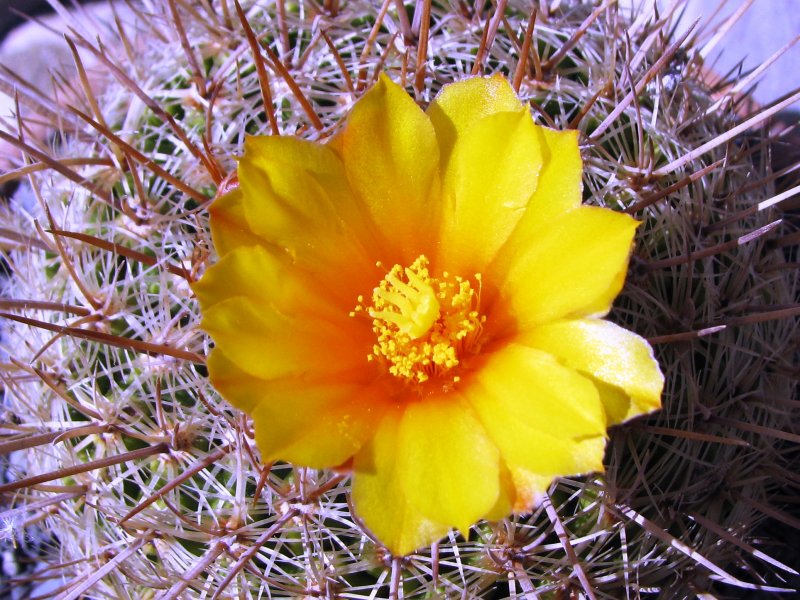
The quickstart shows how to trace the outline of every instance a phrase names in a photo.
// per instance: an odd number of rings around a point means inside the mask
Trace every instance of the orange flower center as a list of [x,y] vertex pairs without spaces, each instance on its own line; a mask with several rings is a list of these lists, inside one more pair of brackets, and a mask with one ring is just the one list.
[[[418,383],[448,372],[458,366],[465,352],[474,351],[485,319],[479,312],[481,275],[475,274],[476,289],[468,280],[444,272],[440,278],[431,277],[428,268],[429,260],[422,254],[408,267],[394,265],[372,294],[372,304],[365,307],[363,295],[358,297],[359,304],[351,315],[363,312],[372,318],[372,327],[377,339],[367,360],[385,363],[390,374],[398,378]],[[460,378],[454,375],[452,379],[456,383]]]

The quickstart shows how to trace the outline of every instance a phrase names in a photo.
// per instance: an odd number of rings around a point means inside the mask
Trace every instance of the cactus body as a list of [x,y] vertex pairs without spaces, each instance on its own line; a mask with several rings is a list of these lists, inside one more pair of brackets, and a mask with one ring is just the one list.
[[[138,5],[135,21],[108,33],[105,43],[71,33],[82,61],[94,55],[100,74],[94,85],[71,81],[82,101],[59,107],[58,138],[51,146],[25,142],[33,196],[1,207],[7,277],[3,300],[3,446],[11,459],[3,497],[12,519],[6,543],[25,544],[21,530],[37,522],[53,536],[44,576],[72,598],[435,598],[686,597],[739,590],[790,588],[791,569],[777,548],[758,546],[779,522],[797,525],[780,502],[798,487],[790,460],[797,438],[797,323],[796,234],[780,211],[768,158],[774,135],[764,130],[725,140],[742,100],[705,80],[696,33],[681,44],[669,36],[671,17],[585,2],[536,3],[535,20],[528,3],[402,2],[242,2],[240,15],[233,0],[198,3],[150,0]],[[423,106],[446,84],[474,73],[503,73],[516,84],[542,124],[581,131],[585,202],[630,212],[642,221],[627,286],[610,318],[652,340],[668,382],[662,412],[612,430],[603,475],[558,480],[535,513],[476,525],[466,538],[453,534],[432,548],[401,559],[392,557],[360,528],[350,511],[346,475],[259,462],[250,423],[211,389],[203,361],[209,341],[198,328],[199,312],[189,285],[213,259],[206,208],[232,172],[245,135],[270,133],[322,140],[333,134],[349,107],[382,71],[402,82]],[[41,114],[53,116],[46,99],[29,90],[22,95]]]

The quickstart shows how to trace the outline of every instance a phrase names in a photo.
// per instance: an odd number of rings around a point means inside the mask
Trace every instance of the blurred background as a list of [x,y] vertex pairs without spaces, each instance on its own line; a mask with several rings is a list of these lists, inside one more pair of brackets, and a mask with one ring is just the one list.
[[[800,0],[688,0],[680,28],[686,29],[697,19],[715,15],[714,22],[723,23],[730,16],[740,10],[745,10],[743,15],[705,56],[710,67],[722,76],[740,68],[744,72],[757,68],[785,45],[800,38]],[[800,88],[800,43],[796,43],[785,54],[769,67],[754,93],[755,100],[765,104]],[[666,9],[675,0],[658,0],[659,8]],[[652,0],[633,3],[652,5]],[[630,4],[632,0],[623,0]]]

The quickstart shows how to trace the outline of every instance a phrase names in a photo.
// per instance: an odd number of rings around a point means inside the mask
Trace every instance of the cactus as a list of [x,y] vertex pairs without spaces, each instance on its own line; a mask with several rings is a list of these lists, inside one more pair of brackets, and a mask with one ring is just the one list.
[[[51,121],[53,143],[38,142],[5,121],[2,136],[26,157],[0,180],[26,179],[30,188],[1,205],[0,248],[9,274],[2,283],[2,439],[7,481],[0,483],[4,548],[40,556],[38,565],[15,572],[1,588],[46,580],[64,598],[541,598],[708,597],[794,589],[799,561],[784,550],[780,529],[800,527],[789,506],[798,486],[797,319],[797,223],[780,210],[795,164],[775,173],[769,157],[784,133],[764,126],[791,98],[768,108],[750,108],[735,73],[710,84],[699,52],[713,25],[707,22],[678,40],[671,34],[680,2],[667,14],[576,0],[528,2],[313,2],[144,0],[99,39],[73,28],[66,34],[78,75],[54,81],[64,102],[15,80],[28,119]],[[610,317],[653,342],[668,383],[661,412],[612,429],[603,474],[557,480],[533,514],[482,523],[407,557],[393,557],[363,529],[350,511],[347,474],[260,463],[249,420],[222,400],[208,382],[204,361],[210,341],[199,329],[199,309],[189,286],[212,260],[207,206],[229,183],[245,134],[272,134],[326,140],[381,71],[403,84],[424,107],[444,84],[475,74],[503,73],[543,124],[581,131],[585,202],[628,212],[642,221],[625,290]],[[52,537],[31,536],[37,527]]]

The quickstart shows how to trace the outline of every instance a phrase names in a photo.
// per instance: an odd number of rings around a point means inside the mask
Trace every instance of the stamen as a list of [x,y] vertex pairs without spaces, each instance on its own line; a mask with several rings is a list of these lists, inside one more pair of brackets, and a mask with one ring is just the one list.
[[[427,258],[423,255],[415,260],[409,268],[395,265],[373,291],[371,307],[365,307],[363,297],[359,295],[357,307],[349,314],[366,313],[373,319],[373,329],[377,338],[371,354],[367,357],[370,362],[377,361],[385,365],[391,375],[420,384],[435,376],[439,376],[457,367],[464,353],[475,351],[485,317],[479,313],[481,282],[480,274],[475,276],[478,289],[477,294],[469,282],[458,276],[453,277],[445,271],[440,279],[430,277]],[[460,376],[454,375],[450,381],[454,384],[460,382]]]
[[[411,268],[403,269],[396,264],[373,293],[373,300],[380,300],[389,309],[384,311],[370,310],[369,313],[371,317],[394,323],[402,333],[408,334],[412,339],[419,339],[427,333],[439,315],[439,305],[434,291],[427,281],[427,268],[417,259]],[[410,284],[401,280],[397,275],[405,274]],[[420,277],[416,270],[423,270],[425,278]],[[378,309],[378,301],[374,305]]]

